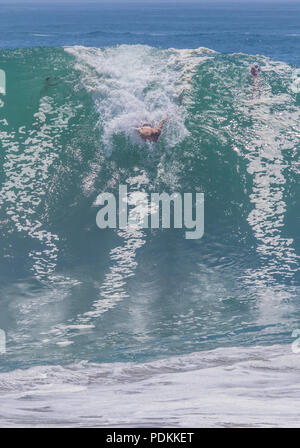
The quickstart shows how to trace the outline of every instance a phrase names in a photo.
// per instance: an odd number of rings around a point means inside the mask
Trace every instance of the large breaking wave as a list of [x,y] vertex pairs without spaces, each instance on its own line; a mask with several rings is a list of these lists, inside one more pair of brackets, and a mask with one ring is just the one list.
[[[7,75],[7,94],[0,112],[1,162],[1,277],[0,326],[8,332],[7,356],[0,361],[3,370],[43,363],[69,363],[75,360],[104,361],[141,361],[231,345],[275,344],[288,341],[299,317],[299,239],[298,235],[299,175],[299,96],[292,90],[293,68],[262,56],[223,55],[207,49],[181,50],[122,45],[104,49],[80,47],[0,51],[0,65]],[[132,191],[197,191],[205,193],[205,236],[201,241],[187,242],[179,230],[151,231],[146,230],[100,231],[95,224],[97,194],[103,191],[116,192],[120,183],[127,183]],[[168,115],[169,121],[158,144],[145,144],[139,140],[134,128],[143,121],[157,122]],[[255,61],[262,66],[260,92],[253,90],[249,69]]]

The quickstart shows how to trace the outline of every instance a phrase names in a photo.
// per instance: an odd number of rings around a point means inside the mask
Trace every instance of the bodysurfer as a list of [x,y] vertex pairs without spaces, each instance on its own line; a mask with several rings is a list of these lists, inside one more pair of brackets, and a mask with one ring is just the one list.
[[136,129],[140,136],[144,141],[148,141],[157,142],[159,137],[160,137],[164,124],[167,122],[168,118],[165,118],[159,123],[157,127],[152,127],[152,125],[148,123],[144,123],[141,127],[137,128]]

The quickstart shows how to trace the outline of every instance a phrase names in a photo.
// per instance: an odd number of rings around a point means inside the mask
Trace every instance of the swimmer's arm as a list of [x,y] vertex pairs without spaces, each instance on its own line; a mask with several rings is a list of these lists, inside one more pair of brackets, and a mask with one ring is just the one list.
[[157,128],[161,130],[162,130],[163,126],[168,120],[169,119],[167,116],[166,118],[162,120],[159,124]]

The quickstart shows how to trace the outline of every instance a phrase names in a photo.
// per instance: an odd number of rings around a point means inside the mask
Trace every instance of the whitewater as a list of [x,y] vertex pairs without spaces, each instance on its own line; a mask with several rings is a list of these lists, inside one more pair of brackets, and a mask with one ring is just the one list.
[[56,366],[35,367],[25,371],[16,370],[12,373],[0,375],[1,399],[1,408],[0,415],[2,427],[114,427],[224,427],[299,427],[299,355],[295,356],[287,347],[275,346],[270,349],[268,347],[220,349],[187,355],[166,360],[139,364],[125,363],[103,364],[88,364],[83,362],[66,367]]

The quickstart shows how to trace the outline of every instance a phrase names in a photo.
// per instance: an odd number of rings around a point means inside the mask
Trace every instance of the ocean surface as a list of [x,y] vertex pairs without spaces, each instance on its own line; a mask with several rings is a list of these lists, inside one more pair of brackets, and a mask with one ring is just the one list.
[[[299,386],[300,354],[292,350],[292,333],[300,327],[299,140],[300,132],[300,3],[234,3],[212,4],[169,3],[74,5],[0,5],[0,69],[6,73],[6,95],[0,94],[0,328],[6,333],[6,353],[0,353],[0,426],[106,426],[148,427],[171,426],[299,426],[300,391]],[[119,184],[127,184],[129,192],[201,192],[205,194],[205,234],[201,240],[186,240],[183,229],[99,229],[96,224],[97,196],[102,192],[118,193]],[[141,142],[134,129],[143,121],[156,123],[166,116],[170,118],[157,145]],[[254,85],[249,70],[255,62],[262,68],[258,84]]]

